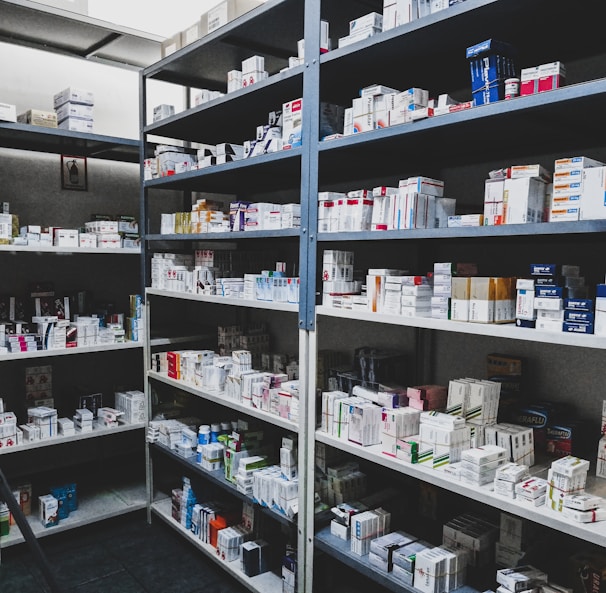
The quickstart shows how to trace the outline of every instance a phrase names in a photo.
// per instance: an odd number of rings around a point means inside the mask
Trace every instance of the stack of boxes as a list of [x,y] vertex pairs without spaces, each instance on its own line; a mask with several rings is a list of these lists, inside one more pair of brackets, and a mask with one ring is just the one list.
[[410,277],[401,275],[403,270],[371,269],[367,277],[367,301],[369,305],[373,307],[372,311],[393,315],[400,315],[402,312],[403,298],[403,290],[406,282],[409,281]]
[[473,486],[482,486],[486,484],[493,483],[499,467],[506,463],[506,449],[493,445],[485,445],[481,447],[470,448],[463,451],[461,455],[460,477],[462,481]]
[[36,431],[39,435],[39,439],[45,439],[57,436],[58,432],[57,423],[57,411],[56,409],[44,406],[38,406],[34,408],[28,408],[27,412],[28,416],[28,423],[34,426]]
[[421,552],[435,547],[428,542],[421,540],[416,540],[394,550],[392,554],[392,562],[393,560],[392,573],[393,577],[398,581],[411,587],[414,583],[416,555]]
[[444,545],[451,549],[463,549],[467,551],[467,566],[481,567],[491,563],[494,558],[494,545],[498,536],[498,526],[482,517],[470,513],[457,516],[444,524],[442,540]]
[[[538,530],[536,524],[514,516],[507,513],[500,512],[500,520],[499,539],[496,543],[495,548],[495,559],[497,566],[509,567],[518,566],[525,553],[538,534]],[[503,466],[502,469],[508,466]]]
[[446,406],[447,402],[447,387],[442,385],[432,384],[411,386],[407,387],[406,393],[408,400],[408,406],[419,411],[430,411],[434,410],[439,411],[443,410]]
[[353,461],[327,467],[326,472],[327,476],[326,491],[322,493],[322,499],[332,506],[342,504],[348,501],[354,501],[365,495],[367,487],[366,475],[360,471],[358,463]]
[[353,280],[353,275],[354,253],[350,251],[330,250],[323,251],[322,276],[322,304],[326,306],[333,306],[336,302],[340,303],[345,295],[351,295],[359,293],[361,286],[359,282]]
[[381,537],[390,531],[391,514],[383,509],[379,508],[378,509],[365,511],[351,516],[351,532],[350,549],[352,553],[361,556],[366,555],[370,553],[371,542],[375,539]]
[[436,469],[461,460],[461,453],[469,448],[471,435],[470,429],[463,418],[435,411],[421,413],[420,420],[418,450],[418,463],[428,465]]
[[[450,208],[454,214],[454,203],[450,199],[445,203],[443,199],[444,187],[444,181],[423,177],[412,177],[399,181],[399,202],[394,212],[394,228],[399,229],[434,228],[438,226],[445,226]],[[446,210],[445,215],[438,214]]]
[[551,263],[547,264],[530,264],[530,278],[517,278],[516,323],[519,327],[534,327],[542,331],[581,333],[588,334],[594,333],[594,300],[587,298],[588,290],[584,277],[580,275],[580,267],[576,265],[559,265]]
[[339,48],[344,47],[370,37],[382,31],[383,27],[383,15],[375,12],[371,12],[350,21],[349,26],[349,35],[339,38],[338,43]]
[[402,531],[393,531],[371,541],[368,558],[369,562],[372,566],[385,573],[392,572],[393,568],[393,553],[404,546],[416,541],[415,537]]
[[420,416],[420,411],[407,406],[396,408],[382,408],[382,427],[381,438],[382,452],[393,457],[397,457],[398,441],[407,437],[419,434]]
[[352,106],[345,109],[343,135],[349,135],[411,122],[433,115],[433,108],[429,106],[429,92],[425,89],[413,87],[403,91],[377,84],[362,88],[359,97],[352,100]]
[[565,496],[583,494],[585,490],[586,481],[589,468],[589,461],[573,456],[567,456],[562,458],[554,460],[549,468],[547,480],[549,485],[547,491],[546,505],[550,509],[557,512],[563,512]]
[[256,55],[242,61],[242,88],[244,88],[266,79],[268,77],[268,73],[265,69],[264,57]]
[[431,317],[438,319],[449,319],[467,321],[469,316],[464,314],[468,311],[469,287],[469,278],[460,278],[453,274],[455,266],[452,262],[434,262],[432,278],[432,292],[430,301],[431,307]]
[[484,204],[484,225],[519,224],[543,222],[547,197],[550,191],[551,174],[539,164],[516,165],[500,170],[491,172],[485,181]]
[[563,506],[561,510],[563,515],[575,521],[582,523],[591,523],[606,520],[606,508],[604,508],[604,500],[602,497],[585,494],[574,494],[564,496],[563,501]]
[[461,417],[469,424],[481,428],[481,432],[485,432],[485,427],[495,424],[497,418],[500,396],[501,383],[493,381],[469,378],[449,380],[446,413]]
[[223,0],[204,13],[191,25],[185,29],[176,33],[161,43],[161,58],[166,57],[212,32],[222,27],[236,18],[257,7],[263,4],[258,0]]
[[418,551],[415,559],[414,582],[414,587],[424,593],[437,593],[448,592],[459,588],[465,584],[465,580],[467,564],[467,551],[463,549],[443,546]]
[[401,292],[402,282],[406,281],[406,271],[402,270],[385,268],[372,268],[367,271],[366,280],[366,287],[367,307],[369,311],[377,313],[388,313],[397,314],[401,312],[401,307],[402,297]]
[[21,429],[17,427],[17,420],[15,414],[12,412],[4,410],[4,406],[2,398],[0,398],[0,446],[3,448],[7,448],[15,446],[20,443],[23,433]]
[[59,128],[72,131],[93,133],[93,116],[94,96],[91,91],[69,87],[54,95],[53,102]]
[[[373,188],[372,194],[373,198],[373,203],[371,219],[371,230],[394,230],[394,223],[392,215],[394,205],[396,198],[399,194],[399,187],[378,186]],[[334,230],[329,227],[326,231]]]
[[94,414],[91,410],[84,408],[80,409],[77,409],[73,417],[73,421],[76,429],[80,432],[84,433],[87,432],[91,432],[93,429]]
[[513,499],[516,498],[516,485],[526,480],[530,477],[529,473],[528,466],[520,463],[508,462],[497,468],[494,480],[494,492],[505,497]]
[[469,321],[483,323],[509,323],[515,321],[515,278],[507,277],[472,277],[470,284]]
[[533,505],[534,506],[543,506],[545,503],[547,494],[547,490],[549,485],[548,481],[538,477],[530,477],[529,479],[523,480],[515,485],[515,489],[516,499]]
[[554,164],[553,191],[549,212],[548,221],[564,221],[602,219],[606,217],[606,208],[604,204],[605,184],[605,164],[600,161],[583,156],[556,159]]
[[490,426],[487,426],[485,430],[485,440],[486,444],[499,446],[505,449],[506,453],[506,460],[512,462],[522,464],[529,467],[534,465],[534,440],[533,429],[531,428],[509,423],[494,423]]
[[65,436],[71,436],[75,435],[75,424],[71,419],[64,417],[61,418],[58,418],[58,426],[59,434]]

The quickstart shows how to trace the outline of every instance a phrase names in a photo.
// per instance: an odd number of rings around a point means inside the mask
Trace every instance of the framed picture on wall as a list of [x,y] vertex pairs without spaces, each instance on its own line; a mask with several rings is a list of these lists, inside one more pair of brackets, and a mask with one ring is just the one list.
[[61,155],[61,179],[62,189],[71,190],[87,191],[88,187],[87,174],[87,158],[77,156]]

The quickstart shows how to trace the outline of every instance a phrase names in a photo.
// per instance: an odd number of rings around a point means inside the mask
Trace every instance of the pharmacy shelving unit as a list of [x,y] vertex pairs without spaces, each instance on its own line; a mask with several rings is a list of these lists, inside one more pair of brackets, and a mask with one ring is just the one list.
[[[592,415],[599,416],[601,403],[594,387],[602,382],[604,338],[550,334],[503,325],[493,326],[427,319],[412,319],[327,308],[315,302],[322,285],[317,273],[324,249],[354,250],[356,269],[405,267],[423,274],[437,261],[475,261],[484,275],[524,275],[532,260],[582,264],[589,285],[603,281],[604,270],[588,256],[603,245],[606,224],[602,221],[380,232],[317,233],[317,191],[343,191],[398,184],[399,179],[421,175],[445,180],[447,197],[457,197],[457,213],[482,212],[484,180],[489,171],[514,164],[540,163],[551,170],[555,158],[584,154],[602,160],[606,159],[605,124],[599,114],[606,92],[606,68],[600,45],[599,2],[593,0],[580,17],[582,26],[567,29],[570,39],[565,48],[551,33],[569,19],[570,4],[563,0],[468,0],[360,42],[319,55],[320,19],[328,20],[333,44],[348,33],[349,21],[371,11],[382,12],[382,0],[343,2],[336,0],[270,0],[262,6],[142,71],[142,113],[146,113],[145,90],[148,79],[158,79],[187,87],[225,90],[226,71],[239,68],[239,61],[256,53],[265,56],[270,77],[257,85],[243,89],[151,124],[142,119],[143,141],[149,135],[202,143],[235,142],[253,138],[253,128],[284,101],[303,96],[303,146],[294,150],[145,182],[141,197],[146,221],[145,260],[156,250],[211,241],[237,242],[237,248],[250,249],[251,239],[267,240],[270,236],[252,235],[244,242],[235,234],[204,236],[159,235],[151,214],[151,194],[167,189],[261,195],[265,191],[288,188],[298,190],[303,210],[299,242],[301,290],[298,318],[303,403],[298,429],[300,448],[306,452],[298,461],[302,483],[299,518],[299,591],[314,591],[314,550],[334,558],[337,564],[354,569],[387,590],[412,590],[382,577],[313,525],[314,444],[328,446],[369,463],[389,477],[404,477],[448,491],[491,509],[500,509],[601,547],[606,547],[606,531],[603,525],[582,526],[540,510],[497,499],[490,489],[474,489],[448,482],[442,474],[390,459],[373,448],[361,448],[316,431],[314,390],[318,350],[351,348],[369,344],[402,348],[410,360],[409,381],[442,383],[456,376],[484,376],[483,362],[488,352],[501,351],[528,357],[536,371],[533,387],[546,397],[579,402]],[[558,60],[567,65],[567,86],[551,92],[502,102],[408,124],[326,141],[319,139],[320,101],[349,106],[362,88],[375,83],[403,90],[414,86],[429,89],[431,97],[446,92],[459,101],[471,100],[469,66],[465,57],[466,47],[490,38],[509,42],[518,49],[517,66],[522,68]],[[294,41],[305,36],[304,65],[279,73],[287,57],[294,54]],[[601,492],[599,480],[591,480],[591,487]],[[148,301],[160,297],[149,292]]]
[[[445,180],[445,196],[457,198],[457,213],[482,212],[483,182],[489,171],[510,165],[539,162],[552,171],[554,158],[586,154],[604,160],[603,124],[594,117],[606,91],[605,73],[594,38],[595,27],[589,16],[566,51],[529,23],[542,14],[548,28],[566,18],[567,3],[467,0],[437,13],[320,57],[319,98],[350,106],[359,89],[375,83],[403,90],[414,86],[428,89],[432,98],[444,92],[461,101],[471,99],[469,68],[465,55],[466,47],[490,38],[508,42],[518,49],[517,64],[521,68],[558,60],[568,66],[568,85],[555,91],[479,107],[455,113],[320,143],[317,147],[318,190],[347,191],[379,185],[398,185],[398,180],[419,174]],[[332,334],[337,326],[346,340],[353,336],[355,346],[366,345],[365,339],[386,346],[380,339],[384,333],[410,357],[410,381],[442,383],[461,376],[486,376],[482,365],[487,353],[497,351],[526,356],[534,367],[541,367],[533,387],[542,397],[577,403],[579,412],[599,417],[602,398],[592,389],[579,386],[601,383],[600,361],[606,342],[602,337],[546,333],[503,325],[485,325],[424,318],[408,319],[362,311],[343,310],[316,306],[316,350],[336,344]],[[586,256],[604,242],[605,220],[579,222],[377,232],[318,233],[318,262],[324,249],[353,250],[355,269],[374,267],[407,268],[420,275],[432,270],[434,261],[477,261],[481,275],[526,275],[531,261],[576,262],[591,278],[587,284],[603,282],[604,267],[595,268]],[[394,476],[412,478],[486,507],[507,512],[600,547],[606,547],[606,528],[599,523],[590,526],[571,522],[550,511],[499,498],[490,487],[476,488],[452,481],[439,471],[405,463],[382,454],[380,446],[360,447],[317,430],[315,440]],[[316,548],[393,591],[408,590],[347,553],[347,548],[325,528],[316,534]],[[599,478],[592,478],[588,490],[602,496],[605,487]],[[337,1],[322,1],[322,15],[339,10]],[[581,364],[557,370],[561,360],[584,360]],[[546,475],[546,465],[536,466],[533,475]],[[343,10],[339,21],[344,24],[351,15]],[[368,8],[381,12],[380,2]]]
[[[37,538],[146,508],[143,471],[133,471],[131,478],[116,475],[114,480],[109,470],[104,484],[84,485],[78,511],[53,528],[44,528],[38,519],[35,498],[43,487],[37,480],[47,481],[49,468],[55,468],[58,477],[70,475],[70,467],[75,473],[70,477],[85,476],[87,461],[79,451],[87,451],[88,459],[102,467],[108,458],[122,459],[125,464],[133,464],[133,450],[138,450],[136,463],[139,468],[143,465],[142,444],[145,425],[123,425],[112,430],[95,430],[89,433],[78,433],[72,437],[58,437],[0,450],[0,464],[10,480],[31,481],[34,491],[33,515],[28,519]],[[119,369],[121,362],[129,361],[124,367],[138,368],[143,358],[143,341],[5,354],[0,354],[0,372],[2,392],[7,410],[16,412],[20,423],[25,422],[25,404],[21,394],[24,368],[30,366],[51,365],[60,367],[63,381],[68,374],[75,385],[84,378],[80,373],[90,371],[95,365],[108,367],[108,378],[112,373],[111,368]],[[139,141],[96,134],[89,134],[50,129],[20,123],[0,122],[0,147],[21,151],[35,159],[38,153],[56,154],[71,153],[93,158],[133,163],[139,161]],[[64,261],[58,257],[68,255],[76,273],[83,266],[112,266],[117,274],[126,273],[135,278],[139,267],[141,249],[116,249],[70,248],[46,246],[1,245],[0,250],[0,265],[7,272],[3,292],[8,293],[14,289],[10,284],[13,274],[7,271],[21,267],[29,268],[33,258],[46,260],[35,265],[55,265],[59,269]],[[9,535],[0,541],[0,546],[4,547],[24,542],[18,527],[13,525]],[[57,393],[56,404],[62,415],[71,415],[76,406],[70,405]],[[113,372],[118,382],[126,379],[126,373]],[[133,285],[133,292],[137,290],[136,281]]]
[[[270,112],[282,109],[282,103],[302,97],[307,81],[303,65],[280,72],[297,53],[297,40],[304,38],[304,5],[300,1],[270,1],[142,71],[142,142],[145,147],[150,139],[161,138],[164,142],[217,144],[223,142],[241,143],[256,136],[256,126],[266,123]],[[285,336],[291,352],[298,350],[299,359],[305,358],[305,332],[300,332],[303,322],[299,313],[302,307],[295,303],[277,303],[179,293],[151,287],[150,264],[153,254],[160,252],[192,253],[196,249],[232,250],[269,252],[273,260],[286,261],[302,276],[306,261],[300,254],[302,228],[246,232],[229,232],[201,234],[160,234],[158,213],[170,212],[169,198],[182,191],[183,201],[171,210],[190,209],[192,191],[228,202],[234,198],[285,203],[300,203],[308,176],[305,172],[308,165],[303,146],[289,150],[165,177],[144,180],[142,188],[142,219],[145,223],[143,246],[145,265],[147,331],[153,333],[158,319],[167,316],[165,309],[174,310],[173,321],[193,320],[211,321],[216,333],[206,347],[216,348],[217,326],[263,321],[271,333]],[[243,574],[237,562],[227,563],[218,559],[215,550],[189,534],[170,515],[170,491],[162,493],[160,487],[164,477],[159,473],[169,460],[175,468],[186,464],[192,478],[223,489],[231,497],[240,497],[231,484],[167,450],[151,444],[148,459],[150,518],[157,515],[186,537],[250,590],[260,592],[279,592],[282,588],[281,577],[271,571],[250,579]],[[156,122],[145,121],[147,83],[156,80],[182,86],[186,95],[193,89],[227,90],[227,71],[240,68],[242,60],[256,54],[264,55],[269,78],[251,87],[239,90]],[[301,432],[301,424],[226,399],[224,395],[203,390],[148,370],[146,386],[151,403],[154,392],[168,389],[188,395],[189,401],[250,419],[280,434],[298,434],[300,450],[305,452],[306,435]],[[302,531],[302,512],[292,520],[267,509],[260,509],[264,523],[274,524],[271,530],[285,529],[302,550],[305,546]],[[301,397],[301,415],[305,403]],[[303,468],[300,452],[299,469]]]

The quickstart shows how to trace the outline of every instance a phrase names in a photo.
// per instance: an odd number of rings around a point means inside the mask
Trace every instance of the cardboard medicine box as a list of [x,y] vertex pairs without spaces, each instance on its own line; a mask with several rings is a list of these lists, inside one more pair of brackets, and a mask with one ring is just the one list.
[[55,94],[53,98],[54,108],[56,109],[68,102],[86,105],[94,105],[94,95],[91,91],[73,87],[67,87],[67,88]]
[[161,57],[163,58],[167,57],[171,55],[177,51],[182,48],[182,34],[183,33],[179,32],[168,38],[161,43]]
[[515,76],[516,71],[513,59],[515,52],[514,48],[510,44],[492,39],[489,39],[467,48],[466,56],[470,64],[473,101],[475,106],[486,104],[504,99],[504,85],[505,79]]
[[55,128],[57,127],[57,116],[55,112],[53,112],[35,109],[30,109],[18,115],[17,120],[20,123],[25,123],[44,127]]
[[58,500],[53,496],[49,494],[39,497],[39,515],[41,523],[45,527],[51,527],[57,525],[59,521],[58,512]]
[[216,30],[253,9],[263,5],[260,0],[225,0],[209,10],[206,14],[206,22],[208,34]]
[[16,122],[17,120],[16,110],[16,106],[11,104],[0,102],[0,121]]

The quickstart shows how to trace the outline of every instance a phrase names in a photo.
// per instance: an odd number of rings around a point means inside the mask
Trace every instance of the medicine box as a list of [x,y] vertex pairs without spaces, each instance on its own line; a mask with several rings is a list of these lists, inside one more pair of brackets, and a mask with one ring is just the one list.
[[58,514],[58,500],[50,494],[39,496],[39,515],[41,523],[45,527],[51,527],[57,525],[59,521]]
[[65,103],[69,102],[87,105],[94,105],[94,95],[91,91],[73,87],[69,87],[54,95],[53,100],[55,110],[56,109]]
[[61,129],[72,131],[87,133],[93,133],[93,121],[85,119],[69,117],[59,122],[57,127]]
[[536,177],[524,177],[513,179],[506,179],[504,183],[504,201],[503,216],[505,224],[518,224],[542,222],[545,199],[546,187],[545,182]]
[[94,107],[91,105],[80,104],[71,102],[67,102],[56,109],[57,119],[60,122],[69,117],[80,118],[80,119],[91,120],[93,119],[93,111]]
[[17,120],[16,110],[16,106],[11,104],[0,102],[0,121],[16,122]]
[[504,98],[504,80],[516,75],[515,67],[513,61],[514,49],[510,44],[492,39],[467,47],[466,56],[470,63],[472,92],[474,104],[476,106],[498,101]]
[[207,34],[207,15],[205,13],[194,23],[182,31],[180,38],[182,47],[194,42]]
[[182,35],[180,31],[172,36],[164,40],[161,44],[161,57],[164,58],[169,56],[174,53],[182,47]]
[[174,105],[165,104],[161,104],[153,107],[153,122],[156,122],[171,116],[175,114],[175,109]]
[[206,22],[208,34],[216,30],[249,11],[263,5],[263,2],[256,0],[225,0],[215,6],[206,13]]
[[606,167],[591,167],[583,170],[583,185],[582,198],[580,202],[580,220],[602,219],[606,218]]
[[57,127],[57,116],[55,112],[46,111],[37,109],[30,109],[25,112],[18,115],[16,120],[20,123],[25,123],[44,127],[55,128]]

